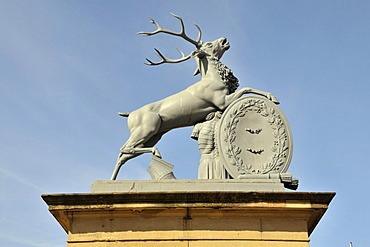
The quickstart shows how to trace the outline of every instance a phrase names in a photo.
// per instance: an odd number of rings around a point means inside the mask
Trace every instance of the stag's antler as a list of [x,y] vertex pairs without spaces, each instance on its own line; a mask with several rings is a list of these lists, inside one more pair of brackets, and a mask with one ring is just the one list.
[[146,57],[147,62],[146,65],[159,65],[165,63],[179,63],[187,60],[191,58],[193,54],[193,53],[190,54],[186,56],[185,55],[183,52],[178,49],[177,48],[178,52],[183,56],[181,58],[177,59],[169,59],[164,56],[158,49],[154,48],[155,52],[156,50],[156,54],[160,59],[161,57],[161,61],[157,62],[153,62],[147,58]]
[[[151,18],[151,23],[157,26],[157,30],[156,30],[152,32],[138,32],[138,34],[149,36],[154,35],[160,33],[164,33],[184,38],[187,41],[191,43],[197,47],[195,48],[200,48],[202,44],[201,39],[202,34],[201,30],[198,25],[194,23],[195,26],[198,30],[198,35],[196,40],[194,40],[189,37],[185,34],[185,29],[184,24],[182,18],[172,13],[170,14],[172,15],[179,20],[181,25],[181,29],[180,32],[175,32],[164,28],[154,20],[152,19]],[[192,54],[190,54],[186,56],[185,55],[182,51],[178,50],[182,56],[180,59],[169,59],[159,52],[159,50],[155,49],[156,53],[156,55],[162,60],[159,62],[152,62],[151,60],[147,59],[145,59],[149,62],[145,64],[150,65],[157,65],[165,63],[177,63],[188,60],[190,57],[191,59]]]

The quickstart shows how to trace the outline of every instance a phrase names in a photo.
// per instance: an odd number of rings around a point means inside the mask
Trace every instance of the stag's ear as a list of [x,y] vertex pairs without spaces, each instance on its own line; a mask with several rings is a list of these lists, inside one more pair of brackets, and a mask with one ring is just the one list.
[[208,54],[203,51],[204,50],[199,49],[197,50],[192,52],[191,55],[193,57],[202,58]]
[[[192,52],[191,56],[194,57],[196,57],[200,59],[201,58],[205,56],[204,50],[203,52],[201,49],[199,49],[197,50]],[[195,76],[199,74],[200,73],[199,64],[200,64],[198,60],[197,62],[198,66],[197,67],[193,74],[193,76]]]

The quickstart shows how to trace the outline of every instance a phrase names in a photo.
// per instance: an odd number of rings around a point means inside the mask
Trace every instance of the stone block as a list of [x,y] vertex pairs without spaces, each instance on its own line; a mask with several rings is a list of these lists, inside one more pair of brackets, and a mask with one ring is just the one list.
[[50,211],[68,234],[67,247],[117,247],[121,246],[180,247],[230,246],[235,247],[243,246],[254,247],[308,247],[310,235],[327,209],[335,193],[277,192],[255,192],[229,191],[223,191],[131,192],[93,193],[42,195],[49,207]]
[[228,191],[233,192],[237,191],[241,192],[262,191],[271,191],[280,192],[284,191],[284,185],[279,179],[251,178],[252,179],[234,180],[233,179],[227,180],[208,180],[210,179],[202,180],[129,180],[116,181],[108,180],[99,180],[94,182],[91,187],[91,193],[134,192],[207,192]]

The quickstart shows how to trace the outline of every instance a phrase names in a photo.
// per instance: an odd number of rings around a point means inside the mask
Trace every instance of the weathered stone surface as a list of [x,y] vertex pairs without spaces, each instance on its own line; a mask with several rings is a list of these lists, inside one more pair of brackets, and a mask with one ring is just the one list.
[[209,246],[216,247],[270,247],[308,247],[310,243],[306,242],[287,242],[265,241],[264,242],[258,241],[241,241],[223,240],[221,241],[196,241],[192,242],[186,241],[147,241],[143,242],[141,241],[119,242],[119,241],[112,243],[113,242],[94,243],[92,246],[91,243],[69,243],[67,247],[91,247],[89,246],[98,247],[105,247],[109,246],[120,247],[211,247]]
[[87,246],[91,247],[130,246],[144,246],[173,247],[192,246],[196,247],[211,246],[234,246],[277,247],[288,246],[309,247],[309,236],[325,212],[335,193],[238,192],[223,191],[213,192],[156,192],[96,193],[44,195],[42,197],[49,206],[50,211],[68,234],[67,247],[78,247]]

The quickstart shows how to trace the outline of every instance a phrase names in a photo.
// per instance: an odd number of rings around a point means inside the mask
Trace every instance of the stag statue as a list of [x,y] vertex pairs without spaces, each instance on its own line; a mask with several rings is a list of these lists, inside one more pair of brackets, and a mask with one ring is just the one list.
[[163,33],[180,37],[194,45],[196,49],[187,56],[179,50],[182,56],[180,59],[170,59],[165,57],[159,50],[155,49],[157,56],[161,59],[157,63],[148,59],[146,64],[153,66],[168,63],[179,63],[194,57],[197,64],[197,69],[194,75],[200,74],[202,79],[182,91],[163,99],[144,106],[130,113],[120,113],[121,116],[128,117],[128,127],[131,134],[128,140],[122,147],[116,163],[114,169],[111,180],[115,180],[122,165],[132,158],[144,153],[152,152],[156,156],[161,157],[158,149],[154,146],[166,132],[179,127],[192,126],[204,120],[209,113],[217,111],[223,111],[233,102],[246,93],[252,93],[261,95],[278,104],[278,100],[270,93],[246,87],[236,91],[239,85],[238,80],[227,66],[219,62],[222,56],[230,47],[229,43],[226,38],[222,37],[211,42],[202,43],[201,38],[202,33],[200,28],[194,24],[198,31],[198,36],[196,40],[192,39],[186,35],[183,21],[178,15],[171,14],[180,21],[181,28],[180,32],[171,31],[163,27],[151,18],[151,23],[157,26],[157,30],[150,32],[139,32],[138,34],[149,36]]

